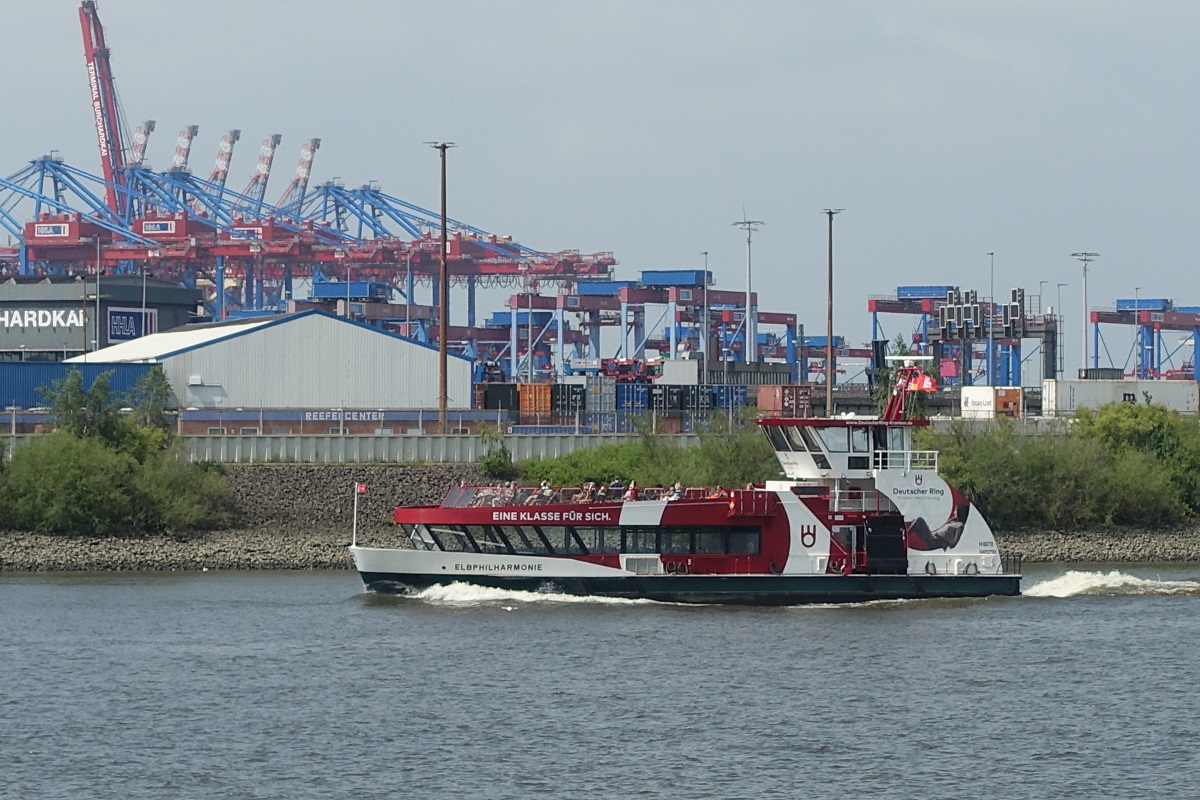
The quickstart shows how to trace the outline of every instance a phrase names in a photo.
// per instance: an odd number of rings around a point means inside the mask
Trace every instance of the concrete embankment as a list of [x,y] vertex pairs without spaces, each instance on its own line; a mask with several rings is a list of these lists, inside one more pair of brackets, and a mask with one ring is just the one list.
[[[391,517],[394,506],[438,502],[447,488],[463,480],[473,484],[483,480],[470,465],[229,465],[226,474],[240,516],[237,529],[172,537],[162,536],[129,538],[57,536],[0,531],[0,572],[53,571],[252,569],[347,569],[355,483],[366,483],[368,492],[359,495],[359,537],[372,544],[399,544]],[[996,535],[1003,553],[1020,554],[1026,563],[1054,562],[1071,563],[1200,561],[1200,526],[1166,530],[1109,529],[1081,532],[1021,532]]]

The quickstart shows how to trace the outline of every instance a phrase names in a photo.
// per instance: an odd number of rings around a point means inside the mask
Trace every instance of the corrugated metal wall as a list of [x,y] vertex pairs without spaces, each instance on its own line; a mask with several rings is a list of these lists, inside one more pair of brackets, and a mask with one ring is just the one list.
[[[246,334],[163,359],[164,370],[183,407],[212,408],[332,408],[361,409],[436,408],[438,404],[438,351],[342,320],[314,314],[259,328]],[[448,360],[448,408],[468,410],[471,406],[471,362],[452,356]]]
[[67,364],[60,362],[0,362],[0,407],[13,406],[24,409],[45,406],[45,398],[38,392],[39,387],[46,387],[65,376],[68,371],[73,369],[82,371],[85,388],[89,388],[101,373],[111,371],[110,386],[118,396],[127,393],[141,377],[148,373],[156,365],[139,363],[103,363]]

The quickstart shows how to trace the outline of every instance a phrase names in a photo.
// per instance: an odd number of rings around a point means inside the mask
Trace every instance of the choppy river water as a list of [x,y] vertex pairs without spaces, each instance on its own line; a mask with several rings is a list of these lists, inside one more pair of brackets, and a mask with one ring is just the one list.
[[1031,569],[1021,598],[770,609],[679,606],[449,587],[407,599],[366,594],[352,572],[0,575],[0,797],[491,798],[1013,798],[1194,798],[1200,796],[1197,752],[1200,748],[1200,565]]

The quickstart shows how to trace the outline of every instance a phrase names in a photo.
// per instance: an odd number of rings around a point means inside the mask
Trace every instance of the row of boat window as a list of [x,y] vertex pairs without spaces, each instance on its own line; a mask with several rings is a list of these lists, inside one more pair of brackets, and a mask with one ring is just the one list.
[[627,526],[465,525],[434,525],[422,526],[404,525],[403,529],[413,542],[444,551],[526,555],[583,555],[607,553],[643,554],[728,554],[751,555],[761,552],[760,529],[749,526]]
[[[815,428],[804,426],[764,426],[776,452],[807,452],[819,454],[825,451],[832,453],[871,453],[871,431],[862,427],[825,427]],[[906,450],[904,428],[874,428],[875,448],[881,450]]]

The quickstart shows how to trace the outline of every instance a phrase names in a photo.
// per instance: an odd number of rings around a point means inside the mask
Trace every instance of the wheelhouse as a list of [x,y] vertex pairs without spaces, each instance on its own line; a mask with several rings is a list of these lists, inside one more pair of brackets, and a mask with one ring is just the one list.
[[927,420],[885,420],[849,417],[832,419],[818,418],[763,418],[758,421],[770,441],[785,475],[791,480],[826,483],[842,480],[865,481],[872,479],[879,469],[937,469],[937,455],[935,451],[916,451],[912,449],[912,430],[916,427],[929,425]]

